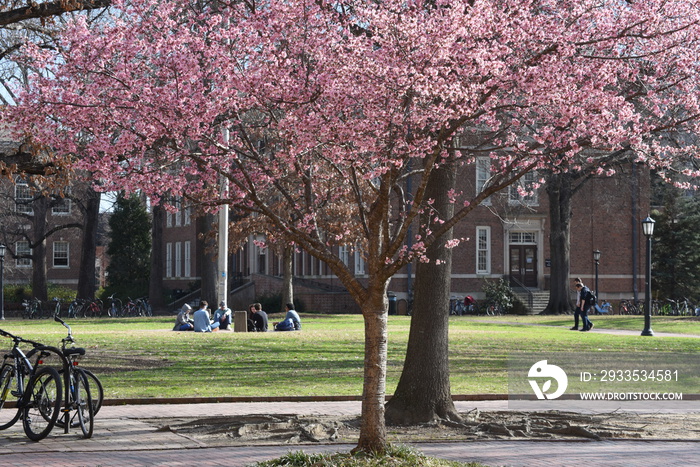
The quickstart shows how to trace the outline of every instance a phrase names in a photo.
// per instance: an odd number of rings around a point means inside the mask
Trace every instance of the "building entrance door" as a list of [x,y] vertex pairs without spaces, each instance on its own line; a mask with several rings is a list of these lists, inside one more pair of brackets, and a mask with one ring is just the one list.
[[522,285],[535,288],[537,287],[537,277],[538,273],[537,266],[537,245],[510,245],[509,249],[510,251],[509,258],[511,285]]

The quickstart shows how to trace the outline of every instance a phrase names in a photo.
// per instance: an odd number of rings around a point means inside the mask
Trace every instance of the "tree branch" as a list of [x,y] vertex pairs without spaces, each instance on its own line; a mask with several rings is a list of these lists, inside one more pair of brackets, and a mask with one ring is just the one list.
[[24,7],[2,12],[0,12],[0,26],[4,26],[30,19],[44,18],[61,15],[61,14],[73,11],[97,9],[107,7],[111,5],[111,0],[95,0],[71,1],[59,0],[57,1],[38,4],[31,2]]

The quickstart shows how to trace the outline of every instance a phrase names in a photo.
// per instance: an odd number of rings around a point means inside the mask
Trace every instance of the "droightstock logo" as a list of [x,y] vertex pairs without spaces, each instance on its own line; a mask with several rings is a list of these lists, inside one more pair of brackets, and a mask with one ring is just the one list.
[[[559,366],[548,364],[546,360],[541,360],[533,365],[530,369],[527,377],[536,379],[529,379],[529,382],[538,399],[555,399],[559,397],[565,392],[568,385],[568,379],[566,374]],[[556,381],[557,386],[555,391],[551,393],[547,392],[551,389],[553,380]],[[540,381],[542,385],[540,387]]]

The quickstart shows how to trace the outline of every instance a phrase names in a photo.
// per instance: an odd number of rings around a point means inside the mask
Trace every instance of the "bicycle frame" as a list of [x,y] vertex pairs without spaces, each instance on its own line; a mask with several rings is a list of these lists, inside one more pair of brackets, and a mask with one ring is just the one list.
[[[1,426],[4,429],[8,428],[21,419],[27,436],[34,441],[38,441],[48,435],[55,425],[60,411],[61,400],[60,377],[57,371],[50,366],[39,369],[45,357],[57,352],[57,348],[19,337],[0,329],[0,334],[13,340],[13,346],[9,353],[4,355],[3,366],[3,384],[8,384],[3,389],[3,404],[7,399],[9,390],[17,400],[15,407],[17,411],[10,421]],[[46,405],[43,398],[47,395],[46,391],[51,386],[43,386],[48,382],[55,381],[57,391],[52,402]],[[33,431],[38,426],[34,423],[39,415],[47,425],[37,431]],[[34,347],[25,354],[19,347],[20,343],[28,343]],[[13,375],[9,375],[9,379],[6,378],[6,367],[12,368],[16,381],[12,381]],[[42,399],[37,406],[35,398],[38,394]],[[36,362],[32,364],[31,359],[36,355]],[[31,409],[38,410],[38,413],[30,413]],[[41,389],[39,393],[34,392],[37,388]],[[16,389],[12,391],[10,387],[14,385]],[[7,362],[11,359],[12,363]]]

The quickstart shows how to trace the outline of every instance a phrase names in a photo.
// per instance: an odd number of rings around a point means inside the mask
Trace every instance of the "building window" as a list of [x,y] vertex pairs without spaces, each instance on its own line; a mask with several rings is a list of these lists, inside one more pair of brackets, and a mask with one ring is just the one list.
[[342,262],[347,266],[349,266],[349,250],[348,246],[344,245],[339,247],[339,256]]
[[187,226],[191,224],[191,208],[190,206],[186,206],[183,210],[183,225]]
[[33,196],[28,183],[24,180],[18,177],[15,179],[15,196],[16,210],[17,212],[31,215],[33,212],[32,204]]
[[[52,201],[52,214],[61,216],[65,215],[69,215],[71,212],[71,200],[66,197],[55,196]],[[66,195],[70,194],[70,189],[67,189],[65,193]]]
[[173,263],[172,259],[172,243],[166,243],[166,274],[165,274],[167,278],[172,278]]
[[184,241],[184,277],[191,277],[191,241]]
[[173,219],[172,213],[168,211],[167,213],[166,211],[166,227],[172,227],[173,225]]
[[53,242],[53,266],[56,268],[65,268],[69,267],[69,243],[63,241]]
[[509,232],[509,244],[536,244],[536,232]]
[[489,274],[491,261],[490,258],[491,247],[490,234],[490,227],[476,227],[476,274]]
[[357,250],[354,253],[354,260],[355,274],[358,275],[364,275],[365,273],[365,261],[361,251]]
[[538,204],[537,189],[536,190],[537,182],[537,172],[532,171],[525,174],[520,180],[509,187],[509,204],[524,204],[530,206],[534,206]]
[[175,208],[177,209],[175,212],[175,226],[181,226],[182,224],[182,212],[181,201],[179,200],[175,202]]
[[175,277],[181,277],[182,265],[182,242],[175,242],[175,264],[174,273]]
[[31,249],[28,241],[20,241],[15,243],[15,247],[16,267],[32,267]]
[[[491,177],[491,159],[487,157],[480,157],[476,159],[476,195],[478,195],[483,191]],[[489,197],[482,202],[482,204],[489,205],[491,202]]]

